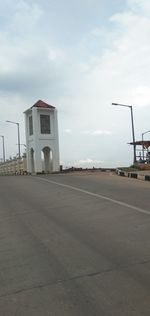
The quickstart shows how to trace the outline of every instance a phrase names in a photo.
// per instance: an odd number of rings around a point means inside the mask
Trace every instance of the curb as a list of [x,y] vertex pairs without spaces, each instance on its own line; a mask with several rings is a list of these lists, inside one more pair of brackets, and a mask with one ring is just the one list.
[[150,181],[150,175],[144,175],[137,173],[129,172],[118,169],[116,169],[116,174],[119,176],[131,178],[140,180],[145,181]]

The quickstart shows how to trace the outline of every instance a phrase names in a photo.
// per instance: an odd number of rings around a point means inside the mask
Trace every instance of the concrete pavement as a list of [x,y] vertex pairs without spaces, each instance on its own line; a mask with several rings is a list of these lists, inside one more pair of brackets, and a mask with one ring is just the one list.
[[149,196],[150,183],[133,181],[110,174],[103,174],[75,175],[55,175],[39,177],[0,177],[0,316],[15,316],[33,315],[40,316],[50,315],[54,316],[101,315],[125,316],[129,315],[144,316],[149,315],[150,307],[149,295],[150,291],[150,218]]

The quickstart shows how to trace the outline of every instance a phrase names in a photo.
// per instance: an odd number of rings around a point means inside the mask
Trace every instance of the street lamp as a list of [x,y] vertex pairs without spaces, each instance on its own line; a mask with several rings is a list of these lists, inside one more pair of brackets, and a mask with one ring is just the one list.
[[3,149],[3,161],[5,164],[5,149],[4,136],[2,135],[0,135],[1,139],[2,137]]
[[17,122],[7,120],[6,122],[14,124],[16,124],[18,128],[18,150],[19,160],[21,156],[20,153],[20,134],[19,123]]
[[127,107],[130,108],[131,113],[131,117],[132,131],[133,142],[134,158],[133,162],[135,163],[136,161],[136,149],[135,138],[134,125],[133,114],[133,110],[131,105],[128,105],[116,103],[112,103],[112,105],[119,106]]
[[[142,133],[142,142],[143,142],[144,141],[144,137],[143,137],[145,134],[150,132],[150,130],[147,131]],[[144,160],[144,147],[143,143],[142,143],[142,147],[143,155],[143,162]]]

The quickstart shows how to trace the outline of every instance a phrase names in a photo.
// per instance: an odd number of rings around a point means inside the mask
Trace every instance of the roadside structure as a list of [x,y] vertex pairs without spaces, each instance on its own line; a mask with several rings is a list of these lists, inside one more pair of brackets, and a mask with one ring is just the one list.
[[39,99],[32,107],[28,109],[24,112],[25,116],[26,143],[27,147],[26,149],[27,159],[27,172],[34,174],[43,173],[47,173],[59,171],[59,149],[58,132],[58,128],[57,111],[55,107],[46,103]]
[[137,166],[142,169],[149,169],[150,171],[150,141],[148,140],[142,140],[140,141],[130,142],[129,144],[137,147],[136,152],[136,161],[135,166]]

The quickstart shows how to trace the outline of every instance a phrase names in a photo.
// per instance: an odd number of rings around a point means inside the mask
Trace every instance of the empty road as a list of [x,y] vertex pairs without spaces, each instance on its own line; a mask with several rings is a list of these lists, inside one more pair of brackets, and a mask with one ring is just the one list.
[[150,183],[133,179],[123,178],[108,173],[78,174],[39,176],[6,176],[0,177],[0,316],[122,316],[150,316]]

